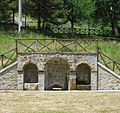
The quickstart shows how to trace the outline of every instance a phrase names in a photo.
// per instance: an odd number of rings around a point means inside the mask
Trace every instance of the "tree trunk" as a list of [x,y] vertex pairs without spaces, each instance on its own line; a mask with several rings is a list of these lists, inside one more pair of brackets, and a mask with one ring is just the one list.
[[71,34],[74,35],[74,23],[75,22],[71,21],[71,30],[72,30]]
[[40,11],[40,4],[38,4],[38,30],[40,31],[41,24]]
[[116,22],[115,15],[116,17],[115,13],[115,9],[112,10],[114,10],[113,13],[113,18],[111,22],[112,28],[112,37],[115,38],[115,34]]
[[88,19],[88,36],[90,39],[90,21]]
[[15,22],[15,9],[13,9],[13,25]]
[[40,32],[41,23],[41,19],[39,15],[38,17],[38,29]]
[[114,22],[111,22],[112,28],[112,36],[114,39],[115,35],[115,27]]
[[45,20],[43,20],[42,29],[46,28],[45,27]]
[[26,13],[25,16],[25,27],[26,29],[26,24],[27,20],[26,17]]

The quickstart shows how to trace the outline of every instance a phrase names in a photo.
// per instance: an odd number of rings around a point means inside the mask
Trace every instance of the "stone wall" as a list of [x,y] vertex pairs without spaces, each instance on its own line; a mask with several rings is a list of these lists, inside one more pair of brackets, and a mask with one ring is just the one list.
[[[97,88],[97,54],[95,53],[19,53],[18,56],[18,79],[19,77],[18,85],[19,89],[23,90],[24,80],[24,74],[23,69],[24,65],[31,63],[36,65],[38,69],[38,72],[40,72],[42,72],[42,76],[39,75],[39,73],[38,74],[38,89],[41,90],[40,88],[42,88],[42,90],[47,89],[51,89],[52,86],[57,85],[55,86],[60,86],[64,89],[75,89],[76,87],[76,72],[77,66],[78,66],[83,63],[88,65],[90,67],[91,73],[91,79],[90,77],[91,85],[91,89],[96,90]],[[55,59],[62,59],[60,62],[56,64],[57,60],[55,62]],[[40,77],[42,77],[42,82],[40,79],[39,76]],[[69,85],[72,84],[73,84],[73,86]],[[40,81],[40,83],[39,84],[39,79]],[[50,68],[45,68],[48,67]],[[59,81],[58,79],[59,77]],[[67,88],[66,86],[67,84]],[[50,63],[51,62],[53,63]],[[69,66],[66,66],[67,65]],[[51,76],[53,77],[50,77]],[[58,80],[55,80],[56,79]]]
[[103,64],[98,63],[98,74],[99,72],[98,81],[98,89],[101,90],[120,90],[120,76],[116,74],[109,69],[102,65]]
[[0,90],[17,90],[17,81],[18,77],[17,70],[17,62],[14,63],[7,67],[1,70],[0,71]]
[[91,70],[89,66],[90,65],[87,65],[83,63],[84,64],[81,64],[78,66],[77,67],[76,82],[78,86],[78,84],[82,85],[86,85],[90,84],[91,80]]
[[61,58],[57,57],[59,58],[54,58],[50,60],[46,63],[45,70],[45,89],[47,90],[51,90],[56,87],[57,88],[62,88],[63,90],[67,90],[68,88],[68,77],[70,70],[69,64],[68,63],[65,59]]
[[[63,55],[57,55],[60,56],[62,58],[66,59],[65,63],[67,61],[70,67],[73,67],[69,69],[67,68],[64,69],[70,71],[66,71],[68,79],[67,78],[68,89],[71,90],[76,90],[76,72],[77,66],[78,66],[82,63],[84,63],[89,64],[89,65],[91,69],[91,86],[87,86],[91,88],[91,90],[96,90],[98,86],[98,90],[120,90],[120,76],[116,74],[106,67],[98,62],[98,64],[96,58],[96,54],[91,55],[89,54],[87,55],[86,53],[85,55],[81,54],[75,54],[70,56],[70,53],[68,56],[64,54],[63,57],[61,56]],[[25,89],[38,90],[43,91],[45,88],[45,68],[41,69],[39,68],[38,71],[38,83],[26,83],[24,87],[24,75],[23,71],[24,64],[26,64],[30,62],[35,64],[39,67],[45,67],[47,62],[49,62],[50,60],[55,58],[55,55],[47,56],[45,53],[45,57],[43,57],[39,59],[39,55],[33,55],[35,60],[32,61],[32,58],[28,58],[31,56],[31,53],[30,56],[28,54],[27,58],[24,58],[24,55],[20,56],[19,57],[19,65],[17,70],[17,66],[17,62],[16,62],[5,68],[1,70],[0,71],[0,90],[18,90],[16,89],[23,90],[25,86]],[[60,68],[60,71],[64,71],[65,70],[61,70],[62,68],[62,67],[58,65],[58,69]],[[97,65],[98,67],[98,77],[97,74]],[[50,69],[51,71],[51,64],[49,69],[48,67],[48,71]],[[61,72],[61,76],[63,74],[65,73]],[[46,58],[50,57],[49,58],[51,59],[44,59]],[[55,84],[53,85],[58,85],[59,87],[59,84]],[[23,66],[23,67],[19,67],[20,65]],[[18,70],[21,68],[23,70]],[[46,62],[42,62],[42,61],[46,61]],[[79,89],[82,87],[80,86],[81,87],[77,89]],[[36,63],[34,62],[37,61]],[[62,84],[61,86],[63,86]],[[87,60],[84,60],[85,59]],[[38,62],[39,61],[41,62]]]
[[70,71],[76,70],[77,66],[82,63],[86,63],[87,64],[91,67],[91,71],[97,71],[97,54],[95,53],[19,53],[18,56],[18,70],[23,70],[24,65],[30,63],[31,63],[35,64],[38,68],[38,70],[43,71],[45,70],[46,63],[50,60],[55,58],[57,57],[65,59],[69,64],[70,66]]

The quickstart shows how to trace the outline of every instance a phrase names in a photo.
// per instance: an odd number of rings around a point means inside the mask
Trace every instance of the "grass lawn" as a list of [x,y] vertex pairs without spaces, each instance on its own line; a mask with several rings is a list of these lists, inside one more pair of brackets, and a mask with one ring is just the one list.
[[27,91],[29,92],[23,91],[0,91],[0,113],[120,113],[120,93],[105,93],[87,92],[46,92],[39,92]]

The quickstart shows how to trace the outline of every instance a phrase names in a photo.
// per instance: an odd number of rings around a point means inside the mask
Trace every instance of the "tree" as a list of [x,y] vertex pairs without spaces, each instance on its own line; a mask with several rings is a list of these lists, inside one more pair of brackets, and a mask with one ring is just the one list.
[[18,10],[18,1],[16,0],[9,0],[9,6],[11,11],[12,9],[12,15],[13,13],[12,19],[13,17],[12,21],[14,25],[15,21],[15,14]]
[[0,22],[3,23],[4,21],[4,23],[8,22],[6,23],[10,22],[11,11],[10,13],[9,8],[10,10],[9,4],[9,0],[0,0]]
[[40,30],[41,26],[41,22],[42,20],[44,24],[46,20],[47,22],[51,16],[53,12],[52,6],[52,2],[49,0],[39,0],[41,1],[37,0],[31,0],[29,3],[31,10],[30,8],[29,12],[31,16],[32,17],[36,18],[38,21],[38,30]]
[[118,26],[118,22],[120,19],[120,9],[119,11],[120,7],[120,0],[95,0],[96,9],[95,14],[95,18],[98,22],[99,19],[101,21],[103,25],[106,24],[111,26],[112,28],[112,36],[115,37],[115,30]]
[[84,22],[88,24],[88,30],[90,28],[90,24],[91,24],[95,21],[93,20],[94,14],[94,12],[96,8],[95,7],[95,2],[91,0],[85,0],[84,3],[82,10],[83,10],[84,14],[84,20],[82,21],[86,21]]
[[81,17],[82,17],[81,4],[80,5],[81,2],[77,0],[65,0],[64,2],[64,6],[66,17],[67,20],[71,22],[72,35],[73,33],[74,35],[74,24],[80,16]]
[[31,16],[37,19],[38,21],[38,30],[42,29],[41,28],[41,23],[43,23],[42,26],[43,29],[45,27],[45,23],[47,22],[57,25],[65,23],[65,18],[63,18],[64,16],[62,15],[64,15],[63,11],[64,13],[63,6],[63,0],[51,0],[53,1],[47,0],[39,0],[41,1],[35,0],[29,0],[32,2],[29,2],[30,6],[31,6],[31,10],[29,10]]
[[74,23],[78,22],[76,21],[81,21],[90,20],[90,17],[94,10],[94,6],[93,8],[94,4],[94,2],[90,0],[66,0],[64,1],[65,7],[64,6],[67,20],[71,22],[72,35],[73,33],[74,35]]

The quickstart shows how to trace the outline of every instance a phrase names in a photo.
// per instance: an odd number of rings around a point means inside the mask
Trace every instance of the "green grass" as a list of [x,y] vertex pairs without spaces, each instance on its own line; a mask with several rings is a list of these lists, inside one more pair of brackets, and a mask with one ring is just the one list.
[[[117,43],[117,41],[106,41],[102,39],[99,39],[98,47],[99,51],[103,52],[106,55],[118,62],[120,62],[120,43]],[[15,40],[13,39],[18,38],[19,38],[18,36],[18,32],[16,31],[10,31],[4,32],[6,31],[0,31],[0,54],[2,54],[14,48],[15,48]],[[58,38],[52,35],[45,35],[38,32],[34,32],[29,30],[23,30],[22,36],[24,36],[21,38],[32,39],[36,38],[38,39],[47,37],[48,38]],[[62,48],[62,46],[61,44],[57,43],[57,52],[71,52],[66,48]],[[94,44],[91,46],[86,48],[87,51],[90,52],[96,52],[96,44]],[[54,48],[54,45],[52,44],[48,46],[50,47],[48,48],[52,48],[52,50],[50,50],[47,48],[44,49],[40,52],[53,52]],[[77,39],[81,37],[77,36],[71,36],[62,34],[64,35],[58,37],[61,38],[77,38]],[[88,46],[88,45],[93,42],[88,41],[86,42],[82,41],[84,42],[79,41],[79,43],[84,47]],[[22,45],[18,44],[19,50],[19,52],[23,52],[26,48],[25,46],[20,46]],[[20,41],[24,44],[28,46],[35,41]],[[84,51],[85,50],[79,51],[83,48],[79,46],[79,44],[77,44],[77,51],[75,52],[86,52]],[[66,47],[69,47],[73,52],[74,50],[74,45],[75,47],[74,43],[73,43],[68,46]],[[42,41],[40,42],[46,45],[51,42],[49,41]],[[38,44],[38,48],[44,47],[40,44]],[[35,52],[30,49],[29,48],[27,52]],[[36,47],[35,42],[34,45],[31,47],[35,49]],[[9,53],[7,54],[5,54],[9,57],[12,55]],[[68,41],[66,42],[63,43],[65,44],[69,43]],[[100,58],[100,62],[103,63],[101,59]],[[110,65],[111,70],[112,69],[112,65]],[[6,61],[6,58],[4,58],[4,61]],[[107,59],[105,60],[109,62],[109,60]],[[60,50],[61,47],[62,49]],[[1,61],[1,57],[0,59]],[[1,62],[0,64],[1,66]]]

